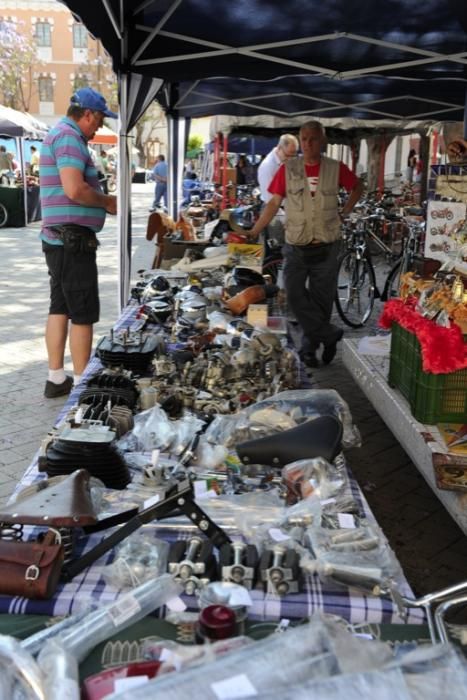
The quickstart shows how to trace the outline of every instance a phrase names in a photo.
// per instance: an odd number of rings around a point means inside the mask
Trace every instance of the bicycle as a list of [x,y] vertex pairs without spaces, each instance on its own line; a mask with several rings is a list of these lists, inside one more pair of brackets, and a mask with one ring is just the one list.
[[376,298],[386,301],[398,296],[401,276],[412,269],[417,258],[423,230],[423,224],[406,222],[408,234],[404,240],[401,254],[391,268],[385,281],[383,292],[379,291],[376,281],[376,276],[368,244],[368,238],[373,236],[366,226],[367,218],[363,217],[354,223],[348,223],[344,230],[344,252],[341,256],[338,265],[337,286],[335,298],[336,309],[343,322],[350,327],[360,328],[370,319]]
[[4,204],[0,203],[0,228],[5,227],[8,221],[8,211]]

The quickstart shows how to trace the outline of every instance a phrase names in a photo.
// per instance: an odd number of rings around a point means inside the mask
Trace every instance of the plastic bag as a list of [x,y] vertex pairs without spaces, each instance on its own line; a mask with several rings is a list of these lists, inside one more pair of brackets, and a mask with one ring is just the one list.
[[[206,431],[206,437],[210,442],[231,447],[240,442],[259,437],[258,429],[251,420],[251,416],[266,409],[273,409],[284,414],[284,423],[291,420],[298,425],[309,419],[324,415],[331,415],[337,417],[343,424],[343,435],[342,444],[344,448],[357,447],[361,445],[361,438],[358,430],[353,423],[351,414],[348,405],[335,390],[306,390],[292,390],[281,392],[252,405],[244,409],[234,416],[220,416],[216,418]],[[275,419],[262,424],[262,434],[269,434],[281,432],[281,425],[278,421],[277,413],[271,414]]]
[[166,572],[169,547],[168,542],[136,533],[129,537],[117,547],[115,558],[112,563],[104,567],[102,573],[105,580],[116,588],[125,588],[138,586],[150,579],[161,575]]

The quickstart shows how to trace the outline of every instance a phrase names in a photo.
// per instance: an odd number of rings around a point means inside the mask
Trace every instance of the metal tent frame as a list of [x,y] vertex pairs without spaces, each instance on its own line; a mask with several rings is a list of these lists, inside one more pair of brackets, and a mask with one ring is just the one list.
[[[126,147],[129,129],[156,96],[168,114],[172,170],[169,198],[172,212],[176,206],[176,185],[181,180],[180,161],[173,156],[179,155],[187,118],[220,114],[247,116],[266,114],[278,117],[374,119],[457,121],[464,119],[467,79],[467,3],[463,0],[424,0],[423,4],[407,0],[388,0],[384,3],[362,0],[357,4],[344,0],[325,3],[314,0],[237,0],[233,3],[220,3],[214,0],[106,0],[61,0],[101,42],[112,58],[120,83],[120,166],[129,173],[129,160]],[[131,235],[128,173],[121,172],[120,191],[122,210],[120,244],[122,252],[121,271],[121,304],[125,303],[129,281],[129,252]]]

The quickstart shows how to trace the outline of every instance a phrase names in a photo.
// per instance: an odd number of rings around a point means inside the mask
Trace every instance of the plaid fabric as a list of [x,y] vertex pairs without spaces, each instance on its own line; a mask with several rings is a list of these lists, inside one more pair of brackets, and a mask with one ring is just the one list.
[[[411,609],[403,620],[393,602],[389,599],[365,595],[336,585],[331,582],[322,582],[317,575],[306,575],[302,592],[279,597],[258,589],[250,592],[253,603],[249,615],[252,620],[279,620],[283,618],[299,620],[317,612],[321,612],[338,615],[352,623],[398,623],[421,624],[425,622],[423,610]],[[53,598],[46,601],[36,601],[18,597],[0,596],[0,614],[43,614],[49,616],[67,615],[91,607],[95,607],[115,601],[122,592],[107,583],[103,577],[103,568],[114,559],[115,553],[111,550],[98,561],[67,584],[59,586]],[[145,526],[144,534],[171,541],[188,538],[190,533],[159,527]],[[78,558],[110,534],[111,530],[78,540],[74,548],[74,558]],[[360,505],[363,513],[373,522],[374,518],[358,485],[349,474],[352,494]],[[18,486],[18,491],[45,476],[37,472],[37,455]],[[136,307],[130,304],[120,318],[116,329],[131,325]],[[75,388],[59,416],[58,423],[75,403],[80,390]],[[99,360],[93,357],[83,377],[83,382],[101,367]],[[399,593],[407,597],[413,597],[409,585],[402,577],[398,582]],[[189,610],[198,610],[196,596],[182,596]]]

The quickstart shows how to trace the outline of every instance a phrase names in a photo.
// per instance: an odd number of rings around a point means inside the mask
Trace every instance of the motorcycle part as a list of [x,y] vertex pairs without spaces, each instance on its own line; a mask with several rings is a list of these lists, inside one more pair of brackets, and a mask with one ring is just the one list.
[[299,592],[300,588],[300,576],[299,557],[298,553],[294,550],[278,544],[271,549],[266,549],[263,553],[260,560],[259,566],[261,578],[265,591],[269,593],[274,593],[281,596],[286,594]]
[[242,463],[247,464],[252,463],[270,465],[276,467],[282,467],[294,461],[316,457],[322,457],[331,463],[340,451],[343,431],[341,422],[333,416],[320,416],[294,428],[264,437],[244,442],[236,445],[236,451]]

